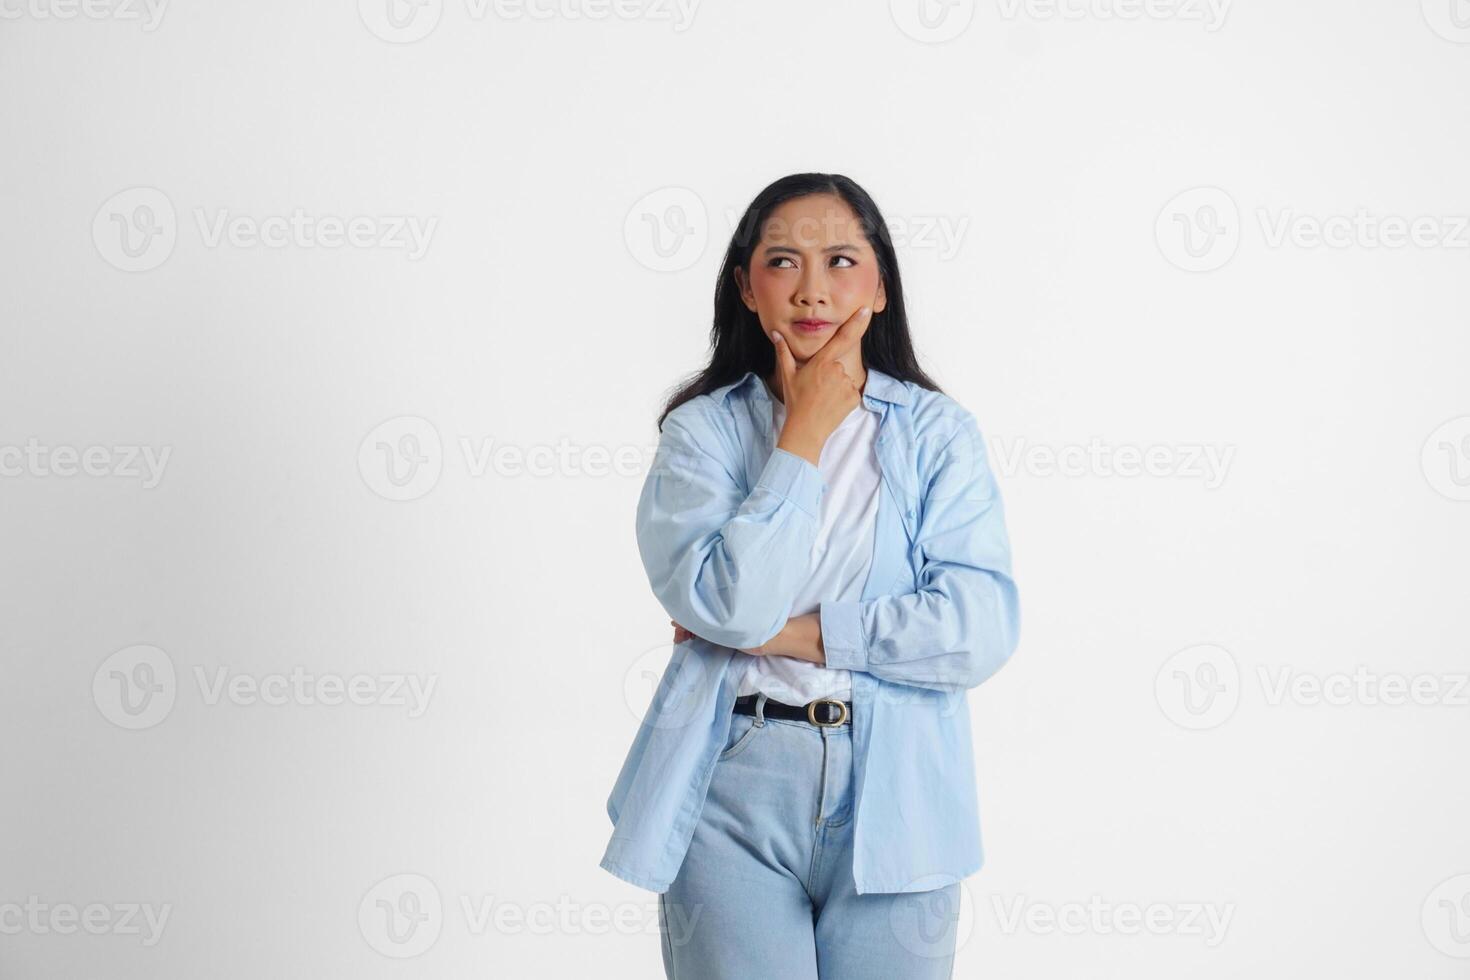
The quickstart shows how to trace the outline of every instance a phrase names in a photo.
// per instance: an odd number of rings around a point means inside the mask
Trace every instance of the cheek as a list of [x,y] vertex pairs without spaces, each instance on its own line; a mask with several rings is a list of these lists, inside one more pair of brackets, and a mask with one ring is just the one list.
[[781,317],[787,306],[787,293],[783,292],[783,287],[776,277],[768,275],[763,276],[758,273],[751,276],[751,289],[762,324],[768,331],[774,329],[782,323]]
[[752,291],[759,305],[764,308],[769,308],[774,306],[780,292],[780,285],[779,278],[767,270],[757,268],[751,272],[750,278]]
[[854,270],[840,279],[841,296],[856,301],[864,301],[875,295],[879,282],[879,274],[875,267],[869,265],[858,270]]

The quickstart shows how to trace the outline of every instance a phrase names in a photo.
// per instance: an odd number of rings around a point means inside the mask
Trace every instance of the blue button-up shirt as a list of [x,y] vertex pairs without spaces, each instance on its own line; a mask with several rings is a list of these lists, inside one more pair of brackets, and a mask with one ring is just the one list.
[[[1019,607],[1001,498],[973,414],[947,396],[868,367],[861,404],[881,417],[875,450],[882,478],[871,567],[860,599],[819,603],[826,666],[851,670],[852,686],[854,881],[858,893],[924,891],[973,874],[983,862],[967,691],[990,677],[1009,659],[1019,640]],[[668,414],[636,508],[636,540],[652,589],[667,613],[696,636],[676,646],[606,804],[614,829],[600,866],[632,884],[661,893],[668,889],[687,853],[718,756],[727,739],[741,673],[731,662],[772,638],[788,620],[799,585],[809,574],[826,479],[811,461],[775,446],[772,394],[754,371],[742,379],[691,399]]]

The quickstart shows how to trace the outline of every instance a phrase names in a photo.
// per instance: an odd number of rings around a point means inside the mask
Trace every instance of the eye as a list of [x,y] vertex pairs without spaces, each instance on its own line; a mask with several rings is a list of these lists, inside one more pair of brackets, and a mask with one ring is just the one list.
[[[832,257],[833,262],[840,260],[848,264],[844,266],[837,266],[840,268],[849,268],[857,266],[857,261],[853,256],[839,254]],[[794,268],[794,260],[787,256],[778,256],[769,260],[767,264],[767,268],[784,268],[777,263],[786,262],[792,262]]]

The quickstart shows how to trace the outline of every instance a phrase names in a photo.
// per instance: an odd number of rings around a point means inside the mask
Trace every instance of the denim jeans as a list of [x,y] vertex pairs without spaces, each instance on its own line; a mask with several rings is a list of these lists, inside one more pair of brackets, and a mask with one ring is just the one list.
[[[764,716],[765,695],[759,696],[756,715],[735,714],[688,851],[672,886],[660,896],[658,911],[665,971],[669,980],[744,980],[768,977],[784,980],[945,980],[952,975],[960,896],[958,881],[930,891],[856,894],[851,867],[853,800],[851,723],[830,727]],[[882,786],[867,786],[866,793],[883,793]]]

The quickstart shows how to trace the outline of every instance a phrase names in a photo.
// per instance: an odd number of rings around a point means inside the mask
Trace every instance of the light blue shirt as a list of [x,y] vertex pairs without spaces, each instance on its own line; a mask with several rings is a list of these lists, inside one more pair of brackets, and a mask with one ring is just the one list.
[[[827,666],[852,670],[854,877],[858,893],[924,891],[970,875],[983,865],[967,691],[990,677],[1008,660],[1018,643],[1020,615],[1001,498],[974,415],[949,397],[868,367],[861,404],[880,416],[876,451],[882,478],[872,563],[861,599],[821,602],[819,612]],[[600,866],[625,881],[659,893],[668,890],[689,847],[717,758],[728,735],[740,673],[731,663],[784,628],[801,581],[807,576],[826,483],[817,465],[776,446],[772,395],[755,371],[740,380],[689,400],[668,414],[636,510],[636,538],[650,584],[663,609],[696,637],[676,645],[606,804],[614,829]]]

